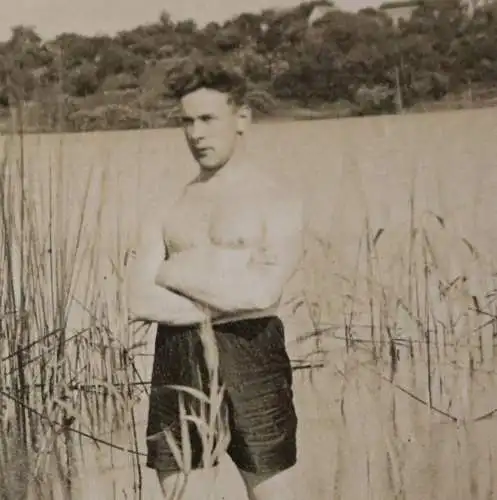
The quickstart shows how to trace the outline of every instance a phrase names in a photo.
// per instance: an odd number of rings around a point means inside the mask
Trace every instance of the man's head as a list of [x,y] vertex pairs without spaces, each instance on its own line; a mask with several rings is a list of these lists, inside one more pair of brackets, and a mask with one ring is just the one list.
[[233,155],[240,137],[245,131],[250,121],[250,110],[246,103],[246,97],[247,87],[245,78],[238,72],[226,67],[216,59],[211,58],[195,63],[190,63],[173,83],[172,89],[176,97],[180,100],[182,119],[187,142],[194,157],[202,169],[211,171],[219,169],[226,164]]

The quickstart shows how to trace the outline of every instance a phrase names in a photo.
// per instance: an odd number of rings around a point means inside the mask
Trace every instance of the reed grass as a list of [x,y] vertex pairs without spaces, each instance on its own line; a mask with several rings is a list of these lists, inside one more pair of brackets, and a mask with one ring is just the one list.
[[[317,426],[302,432],[299,470],[300,489],[315,498],[352,499],[489,499],[497,489],[494,467],[497,445],[491,431],[496,410],[488,394],[495,393],[496,296],[495,263],[491,255],[480,250],[444,213],[434,213],[418,206],[414,187],[409,198],[409,223],[402,226],[375,227],[370,208],[365,204],[362,231],[349,255],[342,255],[340,234],[331,233],[324,238],[308,233],[303,295],[294,303],[309,312],[312,328],[296,340],[307,349],[309,367],[318,359],[322,368],[309,370],[310,378],[297,378],[296,394],[303,426],[308,418]],[[89,473],[101,475],[105,498],[149,499],[149,489],[143,469],[145,441],[140,437],[143,426],[136,409],[147,397],[147,381],[139,355],[154,333],[150,325],[128,323],[125,279],[128,256],[136,237],[137,220],[123,220],[121,208],[131,200],[121,199],[119,174],[97,166],[84,175],[73,173],[62,138],[47,170],[28,162],[22,132],[7,139],[0,173],[0,499],[88,498],[84,488]],[[184,476],[170,497],[181,499],[191,475],[191,452],[187,434],[196,427],[204,441],[203,468],[211,469],[230,436],[221,402],[224,389],[216,377],[216,349],[210,325],[205,325],[202,338],[212,380],[207,395],[195,388],[177,387],[183,416],[182,441],[177,443],[166,428],[162,434],[172,447]]]
[[[338,438],[330,439],[334,449],[327,455],[334,458],[334,484],[328,488],[334,499],[365,498],[377,499],[386,498],[412,499],[425,498],[491,498],[496,487],[492,466],[497,449],[495,441],[486,439],[495,406],[487,394],[495,394],[495,330],[497,317],[495,307],[495,262],[490,255],[484,255],[440,215],[427,210],[416,210],[414,188],[410,200],[410,223],[402,228],[372,227],[366,206],[363,230],[357,246],[357,254],[349,258],[347,267],[337,259],[338,250],[326,240],[309,237],[311,250],[306,268],[308,287],[313,289],[320,314],[338,320],[330,326],[327,337],[328,363],[343,382],[333,392],[336,411],[328,409],[331,427]],[[329,402],[324,384],[318,396]],[[328,370],[328,380],[334,375]]]
[[[127,234],[119,217],[119,201],[108,192],[109,184],[115,188],[119,181],[104,170],[91,169],[87,178],[74,180],[66,167],[63,142],[59,144],[57,156],[46,171],[38,172],[25,161],[21,113],[18,133],[7,141],[0,172],[0,258],[3,271],[0,277],[0,350],[2,357],[0,383],[0,395],[2,403],[0,438],[2,445],[0,460],[0,491],[6,500],[13,498],[81,498],[80,468],[85,462],[98,459],[89,443],[105,451],[101,454],[110,469],[115,465],[115,453],[130,455],[128,466],[134,473],[133,498],[143,498],[142,463],[143,443],[138,443],[134,405],[143,395],[136,390],[145,385],[135,364],[134,353],[141,346],[150,324],[133,325],[128,321],[125,282],[127,255],[133,243],[133,235]],[[205,444],[204,467],[212,468],[226,442],[226,417],[222,402],[223,389],[217,377],[217,356],[211,326],[205,325],[202,336],[212,382],[207,396],[195,388],[177,387],[183,414],[183,443],[174,443],[166,428],[164,434],[178,454],[179,465],[187,477],[191,469],[191,453],[186,439],[192,424],[197,428]],[[111,243],[102,236],[109,223],[117,228]],[[185,403],[185,393],[198,400],[198,409]],[[124,443],[114,444],[112,436],[116,432],[124,434]],[[114,488],[113,498],[131,495]],[[182,498],[180,490],[174,498]]]
[[[5,499],[19,498],[18,489],[22,490],[22,498],[53,498],[57,491],[61,498],[75,498],[78,480],[78,463],[83,457],[83,440],[97,441],[95,436],[108,433],[118,426],[129,426],[136,391],[130,383],[134,379],[132,352],[136,338],[127,321],[125,302],[119,282],[123,269],[123,247],[117,249],[114,265],[108,280],[101,260],[102,244],[99,238],[103,215],[108,210],[105,191],[100,192],[98,207],[89,204],[91,190],[105,187],[105,180],[93,172],[76,183],[65,167],[63,143],[59,145],[57,157],[47,170],[26,165],[22,123],[18,134],[7,140],[0,173],[0,255],[2,272],[0,276],[0,351],[2,356],[0,386],[2,405],[1,426],[0,490]],[[130,443],[130,448],[137,448],[137,443]],[[112,281],[110,288],[104,281]]]

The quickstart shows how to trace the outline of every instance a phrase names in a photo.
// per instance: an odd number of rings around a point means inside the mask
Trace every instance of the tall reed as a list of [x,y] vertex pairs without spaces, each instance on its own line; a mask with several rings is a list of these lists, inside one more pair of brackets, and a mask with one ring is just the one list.
[[52,498],[57,492],[63,498],[74,498],[78,482],[78,466],[82,459],[83,440],[95,441],[96,436],[107,433],[117,426],[129,424],[132,402],[136,395],[132,353],[136,338],[127,321],[125,298],[119,283],[124,264],[124,246],[118,242],[113,267],[106,266],[100,257],[105,242],[100,240],[102,219],[109,208],[106,204],[105,173],[91,171],[82,184],[75,182],[65,163],[63,138],[60,139],[57,156],[47,169],[27,164],[21,112],[18,116],[19,129],[6,138],[0,173],[0,340],[1,363],[0,386],[2,404],[0,434],[2,449],[0,456],[0,489],[5,498],[18,498],[17,490],[21,489],[25,498]]
[[[17,498],[20,489],[24,498],[80,498],[84,488],[83,472],[88,463],[94,462],[111,469],[126,466],[134,473],[132,492],[116,485],[112,488],[114,499],[133,494],[136,499],[143,498],[143,443],[138,442],[138,424],[135,414],[135,404],[146,396],[146,386],[136,365],[135,353],[148,342],[150,324],[129,324],[125,284],[128,254],[134,242],[134,236],[123,222],[119,209],[129,200],[119,200],[119,179],[105,168],[92,168],[86,177],[75,180],[65,157],[64,137],[60,136],[56,156],[47,168],[28,164],[21,111],[16,115],[18,127],[6,140],[0,172],[0,349],[2,361],[0,379],[1,421],[0,489],[5,499]],[[204,442],[204,467],[212,468],[226,444],[227,430],[223,402],[223,390],[218,381],[216,349],[212,328],[205,324],[202,335],[211,381],[207,395],[195,388],[177,387],[183,413],[183,443],[171,443],[174,449],[181,447],[182,458],[179,464],[185,476],[189,476],[191,455],[185,440],[192,425],[197,428]],[[106,234],[108,228],[115,228],[111,235]]]
[[[485,439],[486,422],[495,412],[495,405],[485,398],[495,383],[495,330],[497,322],[495,311],[495,263],[491,256],[482,253],[442,215],[417,208],[414,192],[408,201],[410,208],[410,224],[400,227],[373,227],[366,207],[362,234],[357,244],[357,254],[344,261],[337,261],[338,244],[309,237],[310,259],[305,265],[309,283],[322,311],[329,311],[330,327],[321,338],[329,353],[327,376],[338,373],[339,387],[329,386],[333,394],[319,393],[325,401],[339,401],[335,410],[327,410],[334,424],[333,448],[328,454],[335,459],[332,466],[335,483],[330,487],[335,499],[360,498],[444,499],[449,498],[489,498],[496,486],[492,466],[497,443]],[[316,267],[329,270],[320,276]],[[342,241],[338,234],[334,241]]]

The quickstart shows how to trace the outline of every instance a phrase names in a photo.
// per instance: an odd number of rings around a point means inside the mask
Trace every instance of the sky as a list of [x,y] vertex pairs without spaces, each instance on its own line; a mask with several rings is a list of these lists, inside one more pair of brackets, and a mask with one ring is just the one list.
[[[114,34],[118,31],[132,28],[138,25],[156,21],[162,9],[168,11],[174,21],[190,18],[194,19],[201,26],[210,21],[223,21],[241,12],[257,12],[265,8],[280,7],[291,7],[300,4],[300,0],[0,0],[2,7],[0,15],[0,40],[9,39],[11,26],[20,24],[33,26],[42,38],[51,38],[63,32],[74,32],[86,35],[101,33]],[[382,2],[378,0],[336,0],[335,4],[341,8],[354,11],[368,5],[377,6]]]

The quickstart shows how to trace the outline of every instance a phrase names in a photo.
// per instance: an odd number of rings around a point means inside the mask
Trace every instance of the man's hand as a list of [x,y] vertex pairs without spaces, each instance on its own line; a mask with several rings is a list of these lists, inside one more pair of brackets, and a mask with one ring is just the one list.
[[[248,269],[251,253],[250,249],[234,249],[211,246],[206,247],[189,249],[173,255],[167,260],[162,261],[155,277],[155,284],[167,290],[176,292],[183,296],[180,283],[184,282],[185,272],[190,276],[204,276],[206,268],[214,275],[221,278],[230,274],[239,274],[241,269]],[[215,319],[223,314],[223,310],[215,307],[213,303],[201,302],[188,298],[211,319]]]

